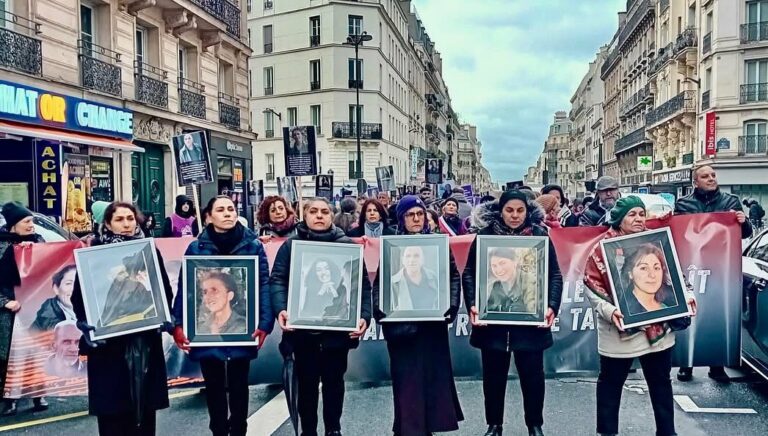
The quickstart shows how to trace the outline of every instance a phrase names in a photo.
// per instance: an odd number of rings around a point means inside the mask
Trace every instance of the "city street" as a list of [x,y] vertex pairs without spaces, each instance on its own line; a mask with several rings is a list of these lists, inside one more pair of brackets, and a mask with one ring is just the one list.
[[[706,368],[696,369],[694,381],[687,383],[673,382],[676,403],[676,424],[678,434],[687,436],[710,435],[759,435],[768,433],[768,384],[754,375],[728,370],[734,379],[730,384],[720,385],[706,377]],[[547,434],[585,435],[594,433],[595,376],[589,375],[548,379],[544,429]],[[96,435],[96,420],[81,413],[87,406],[86,398],[62,399],[50,398],[51,407],[48,412],[38,414],[22,411],[16,418],[0,420],[0,432],[4,435]],[[391,389],[389,385],[348,384],[342,428],[344,435],[388,435],[392,420]],[[171,409],[159,412],[157,435],[177,434],[207,435],[207,415],[204,396],[196,389],[172,391]],[[251,387],[249,435],[267,435],[288,436],[293,435],[280,386],[260,386]],[[642,372],[638,371],[626,381],[621,412],[621,436],[650,435],[654,433],[652,412]],[[485,429],[482,400],[482,385],[480,380],[457,380],[457,387],[465,416],[459,430],[450,435],[482,435]],[[511,378],[508,386],[505,431],[507,435],[527,435],[523,421],[521,399],[517,381]],[[31,407],[27,403],[19,405],[21,410]]]

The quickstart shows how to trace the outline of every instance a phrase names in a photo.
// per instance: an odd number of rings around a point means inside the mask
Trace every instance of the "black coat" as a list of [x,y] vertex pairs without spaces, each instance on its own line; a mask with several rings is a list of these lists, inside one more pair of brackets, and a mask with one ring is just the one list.
[[[328,232],[318,233],[311,231],[303,223],[297,226],[297,235],[292,237],[285,241],[278,251],[272,269],[269,282],[273,311],[276,316],[287,309],[290,275],[291,254],[293,242],[297,240],[306,241],[345,243],[354,243],[351,239],[346,236],[342,230],[334,226]],[[284,332],[282,338],[281,349],[287,352],[294,349],[302,342],[315,343],[319,341],[324,348],[337,349],[350,349],[357,348],[359,344],[359,339],[350,338],[348,332],[296,330],[292,332]],[[363,272],[361,304],[361,317],[370,325],[371,313],[371,300],[372,286],[367,278],[368,274],[363,262]],[[379,284],[374,283],[374,289]]]
[[[693,193],[678,199],[675,204],[674,215],[680,215],[702,213],[722,212],[733,211],[743,211],[742,205],[737,196],[723,192],[718,189],[708,192],[696,188]],[[741,226],[742,239],[752,236],[752,227],[748,219]]]
[[[361,237],[365,235],[364,226],[358,226],[353,229],[350,229],[347,233],[347,237],[354,238]],[[395,235],[396,233],[395,229],[385,223],[382,232],[383,236]]]
[[[166,365],[162,342],[162,333],[157,330],[150,330],[129,335],[107,339],[105,344],[94,348],[89,347],[81,338],[80,347],[81,354],[87,356],[88,364],[88,381],[89,411],[91,415],[99,416],[134,413],[135,409],[130,394],[130,375],[125,356],[126,350],[133,341],[142,343],[147,347],[149,366],[144,380],[146,392],[146,411],[153,411],[169,407]],[[80,283],[76,276],[72,297],[73,308],[79,322],[87,322]],[[171,307],[172,297],[171,285],[165,269],[163,260],[158,250],[158,262],[163,286],[168,306]]]
[[598,199],[595,199],[582,213],[579,217],[579,226],[594,226],[602,224],[606,214],[606,210],[600,206]]
[[[533,326],[519,326],[490,325],[479,327],[473,327],[469,343],[476,348],[503,351],[537,351],[546,349],[553,345],[553,337],[550,329]],[[559,311],[563,286],[563,281],[554,247],[550,239],[548,253],[549,258],[548,287],[548,307],[552,308],[556,315]],[[471,246],[462,278],[465,302],[467,310],[476,305],[475,301],[477,241],[475,239]],[[543,216],[540,209],[529,201],[529,222],[532,227],[532,236],[548,236],[547,230],[539,225]],[[478,230],[478,235],[496,235],[491,225]]]

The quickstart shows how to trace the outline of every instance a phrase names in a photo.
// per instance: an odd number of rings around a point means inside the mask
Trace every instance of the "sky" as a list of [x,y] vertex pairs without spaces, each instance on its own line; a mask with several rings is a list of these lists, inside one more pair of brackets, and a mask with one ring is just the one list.
[[414,0],[413,4],[443,59],[443,77],[448,87],[454,110],[464,122],[478,125],[478,137],[482,142],[483,162],[495,182],[504,182],[522,179],[529,166],[534,165],[543,148],[555,110],[570,110],[570,100],[601,45],[609,43],[618,26],[618,12],[625,9],[626,0]]

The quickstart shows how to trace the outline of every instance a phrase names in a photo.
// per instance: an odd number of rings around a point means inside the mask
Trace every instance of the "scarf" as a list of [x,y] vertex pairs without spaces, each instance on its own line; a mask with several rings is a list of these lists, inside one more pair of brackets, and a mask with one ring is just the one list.
[[295,228],[297,223],[294,214],[289,214],[287,218],[283,222],[279,223],[269,223],[263,226],[264,229],[275,233],[278,237],[283,237],[292,232]]
[[528,218],[521,226],[516,229],[513,229],[506,225],[500,217],[496,218],[491,225],[493,230],[494,234],[498,235],[507,236],[531,236],[533,233],[533,227],[529,223]]
[[382,236],[384,225],[380,220],[379,222],[373,223],[366,222],[364,226],[365,235],[369,237],[378,238]]
[[218,249],[220,254],[225,255],[231,254],[235,248],[243,239],[245,231],[245,228],[238,222],[233,228],[223,233],[219,233],[215,231],[211,223],[206,229],[209,238]]
[[141,229],[138,225],[132,236],[121,235],[115,233],[104,226],[103,231],[97,236],[98,245],[103,245],[119,243],[139,239],[143,239],[144,237],[143,231]]
[[459,235],[463,233],[463,228],[461,218],[457,215],[444,215],[438,218],[438,223],[442,231],[450,236],[454,236]]

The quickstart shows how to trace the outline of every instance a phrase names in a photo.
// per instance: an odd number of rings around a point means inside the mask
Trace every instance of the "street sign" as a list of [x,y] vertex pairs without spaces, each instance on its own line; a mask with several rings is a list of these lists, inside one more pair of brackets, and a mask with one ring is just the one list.
[[637,167],[638,171],[652,171],[653,169],[653,160],[652,156],[638,156],[637,159]]

